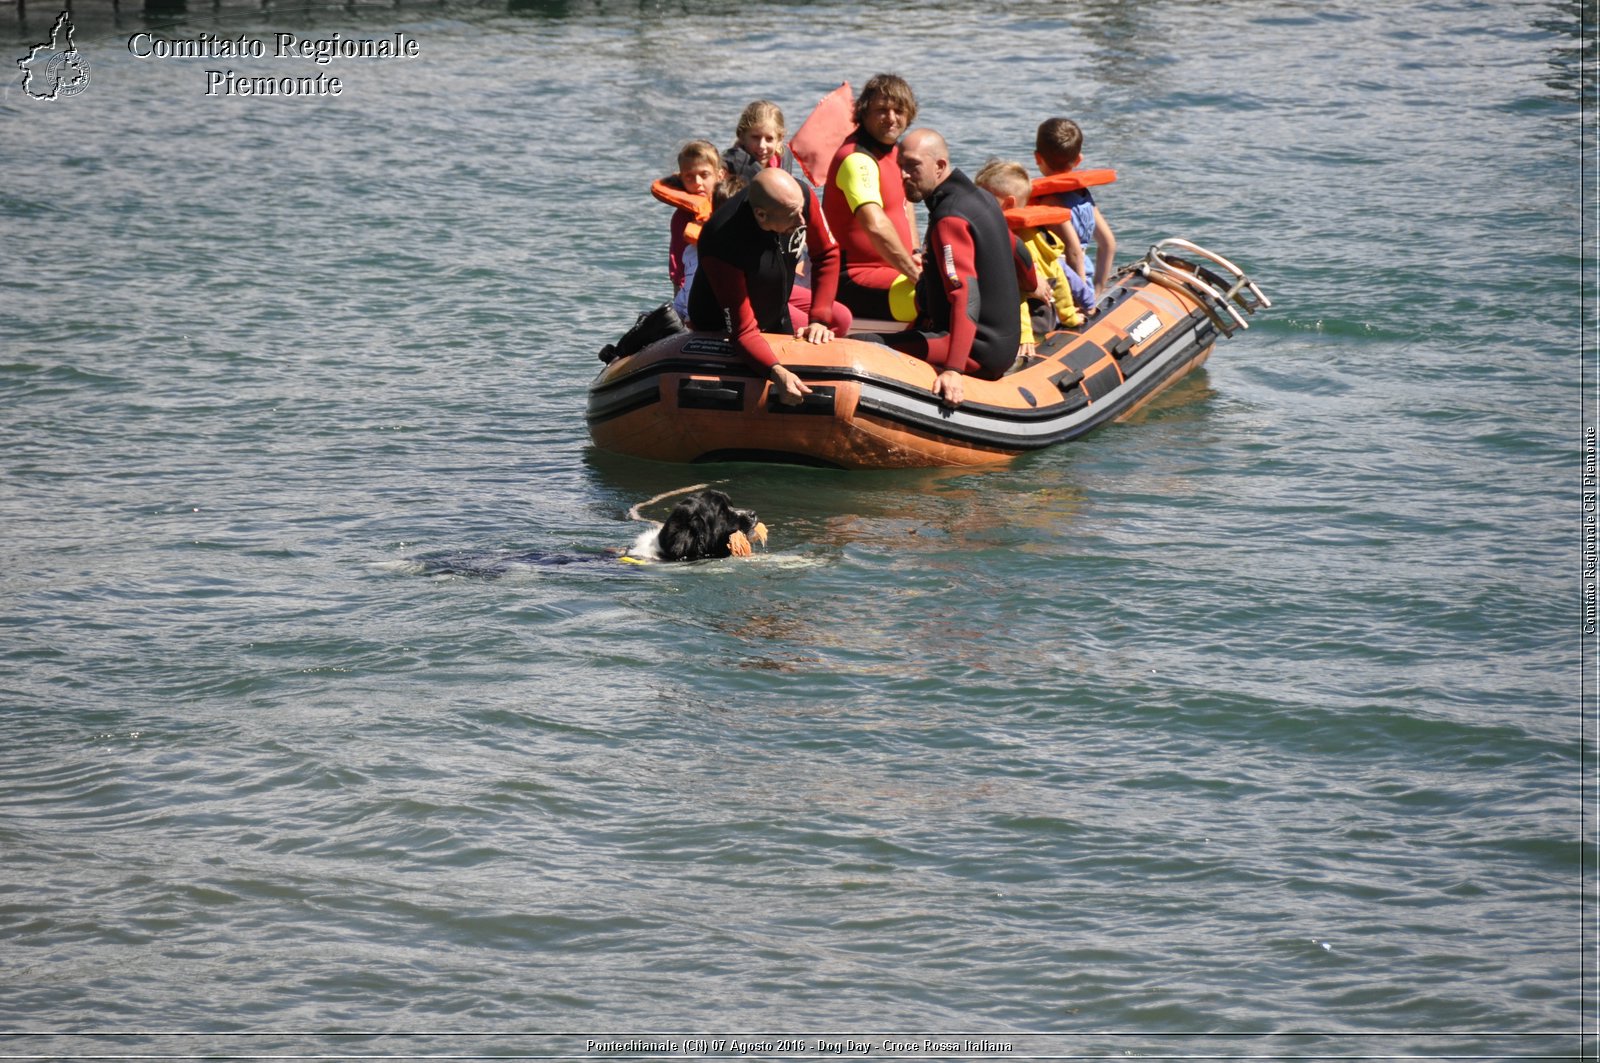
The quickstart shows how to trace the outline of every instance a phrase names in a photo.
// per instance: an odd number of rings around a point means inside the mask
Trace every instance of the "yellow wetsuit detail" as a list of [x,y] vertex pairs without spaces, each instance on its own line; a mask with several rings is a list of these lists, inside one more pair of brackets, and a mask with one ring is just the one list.
[[835,179],[835,183],[844,196],[852,213],[868,202],[883,207],[879,166],[876,159],[862,151],[857,151],[846,157],[841,164]]

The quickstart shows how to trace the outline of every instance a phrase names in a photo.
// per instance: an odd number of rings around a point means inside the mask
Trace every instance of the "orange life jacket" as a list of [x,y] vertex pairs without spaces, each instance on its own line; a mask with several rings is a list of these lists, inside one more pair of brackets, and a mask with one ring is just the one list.
[[1011,231],[1016,233],[1029,229],[1036,229],[1070,222],[1072,211],[1068,208],[1040,204],[1009,208],[1002,212]]
[[650,192],[656,199],[672,207],[689,211],[694,218],[685,225],[685,235],[690,243],[697,243],[704,222],[710,218],[712,211],[711,200],[707,197],[689,193],[680,186],[670,183],[677,175],[653,181]]
[[1076,169],[1066,172],[1032,180],[1031,196],[1036,197],[1043,195],[1064,193],[1081,190],[1088,187],[1113,183],[1117,178],[1116,171],[1112,169],[1093,169],[1083,170]]

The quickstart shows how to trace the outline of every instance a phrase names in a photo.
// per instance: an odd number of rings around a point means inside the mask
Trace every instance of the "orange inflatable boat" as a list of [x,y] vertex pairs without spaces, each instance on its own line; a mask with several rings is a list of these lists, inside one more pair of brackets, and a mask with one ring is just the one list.
[[931,393],[935,372],[929,364],[881,345],[844,338],[818,345],[791,338],[768,336],[782,363],[813,389],[801,405],[781,405],[758,369],[735,354],[723,336],[688,331],[608,363],[589,387],[587,420],[594,444],[607,451],[668,462],[771,461],[854,469],[984,465],[1007,461],[1022,453],[1075,439],[1138,408],[1208,358],[1217,339],[1247,328],[1247,316],[1272,304],[1234,264],[1185,240],[1168,239],[1120,274],[1084,327],[1049,334],[1036,356],[997,381],[965,380],[965,402],[951,409]]

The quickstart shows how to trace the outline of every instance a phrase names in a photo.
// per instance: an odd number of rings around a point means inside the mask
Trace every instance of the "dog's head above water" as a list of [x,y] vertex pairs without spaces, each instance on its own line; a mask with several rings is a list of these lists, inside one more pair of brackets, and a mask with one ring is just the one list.
[[656,535],[656,549],[660,560],[687,561],[735,556],[749,556],[752,552],[751,542],[765,543],[766,530],[753,511],[734,508],[728,496],[719,490],[705,489],[688,496],[676,504]]

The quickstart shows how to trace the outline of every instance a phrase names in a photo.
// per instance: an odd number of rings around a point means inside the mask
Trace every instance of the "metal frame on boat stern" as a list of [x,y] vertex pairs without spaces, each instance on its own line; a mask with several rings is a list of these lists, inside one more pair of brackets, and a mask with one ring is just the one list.
[[[1241,269],[1225,258],[1182,238],[1172,237],[1157,242],[1143,259],[1131,269],[1157,284],[1186,291],[1198,299],[1224,335],[1231,338],[1236,331],[1250,327],[1239,308],[1249,315],[1271,306],[1271,302],[1258,287]],[[1169,260],[1169,249],[1180,250],[1207,260],[1226,275],[1220,278],[1204,267],[1173,255]]]

